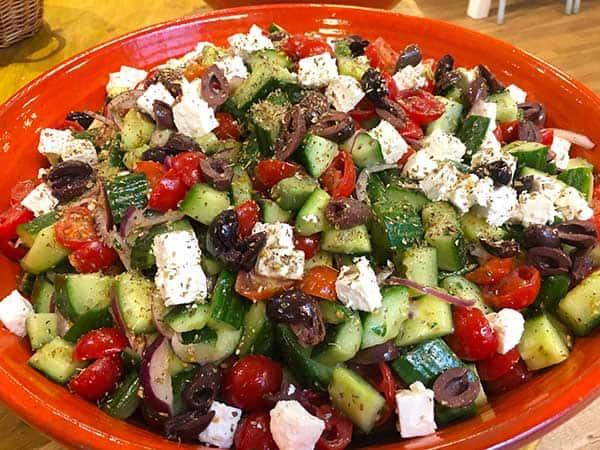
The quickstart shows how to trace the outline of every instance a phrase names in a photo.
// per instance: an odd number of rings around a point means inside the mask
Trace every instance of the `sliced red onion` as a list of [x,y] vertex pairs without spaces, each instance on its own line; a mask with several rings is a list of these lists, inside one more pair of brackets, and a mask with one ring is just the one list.
[[348,153],[352,154],[352,150],[357,137],[359,134],[364,133],[364,130],[356,130],[352,136],[347,140],[341,144],[341,148],[345,149]]
[[143,215],[143,211],[135,206],[129,206],[124,215],[119,227],[119,235],[123,238],[127,238],[127,237],[133,228],[133,225],[139,220],[139,216]]
[[553,128],[554,135],[562,138],[568,141],[573,144],[577,145],[585,149],[590,150],[594,148],[595,144],[588,136],[568,130],[557,128]]
[[386,281],[386,285],[399,285],[408,287],[425,294],[431,295],[452,304],[458,306],[469,307],[474,305],[474,300],[468,300],[453,296],[437,289],[431,287],[425,286],[411,280],[397,277],[391,277]]
[[168,309],[164,305],[164,301],[162,297],[158,291],[153,291],[152,295],[152,299],[151,308],[153,318],[153,322],[157,330],[161,335],[166,337],[170,339],[174,334],[173,330],[164,322],[164,318]]
[[356,185],[356,198],[361,201],[370,204],[369,198],[367,192],[367,187],[369,176],[373,173],[379,172],[392,169],[398,169],[398,166],[394,164],[379,164],[366,168],[362,170],[357,180]]
[[64,336],[68,331],[71,327],[72,324],[58,311],[56,311],[57,320],[58,326],[58,334],[60,337],[64,337]]
[[110,232],[114,226],[112,211],[110,205],[106,188],[103,180],[99,179],[97,184],[99,189],[98,200],[98,206],[94,212],[94,219],[97,231],[101,234]]
[[145,92],[140,89],[135,89],[133,90],[126,91],[113,98],[106,106],[106,118],[113,123],[120,129],[122,129],[123,123],[122,116],[127,111],[137,105],[137,99]]
[[176,210],[165,212],[167,213],[146,217],[144,213],[146,211],[135,208],[135,211],[130,208],[126,212],[124,217],[120,225],[119,234],[122,238],[126,238],[131,235],[132,232],[150,228],[156,225],[181,220],[185,215],[181,212]]
[[367,365],[376,364],[393,360],[399,357],[400,353],[392,341],[389,341],[382,344],[360,350],[349,362],[350,364]]
[[173,396],[172,381],[169,369],[169,364],[172,352],[169,344],[169,340],[160,335],[144,352],[139,374],[140,378],[140,383],[144,392],[144,402],[148,404],[151,408],[158,412],[172,415],[173,411]]

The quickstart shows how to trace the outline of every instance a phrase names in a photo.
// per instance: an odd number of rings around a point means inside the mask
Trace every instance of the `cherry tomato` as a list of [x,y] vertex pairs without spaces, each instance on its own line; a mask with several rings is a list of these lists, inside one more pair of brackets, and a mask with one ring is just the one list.
[[454,307],[453,311],[454,333],[447,337],[448,344],[457,354],[462,359],[473,361],[488,359],[495,355],[498,347],[498,340],[496,334],[483,313],[480,309],[472,307]]
[[541,143],[548,146],[552,145],[554,138],[554,133],[553,129],[549,128],[545,128],[540,130],[541,138]]
[[365,54],[369,60],[372,67],[378,68],[391,74],[394,73],[397,61],[399,57],[399,53],[394,50],[382,37],[378,37],[377,39],[369,44],[365,50]]
[[381,74],[386,83],[388,90],[388,97],[393,100],[396,100],[399,91],[395,82],[391,75],[388,72],[384,71],[380,71]]
[[499,281],[510,273],[513,267],[514,262],[514,258],[503,258],[493,257],[476,269],[466,274],[465,278],[474,283],[481,285],[487,285],[495,283]]
[[424,134],[422,128],[415,122],[409,118],[407,118],[404,128],[397,130],[404,139],[412,139],[417,140],[422,139]]
[[332,408],[329,404],[327,404],[314,408],[313,414],[325,422],[325,429],[315,446],[315,450],[343,450],[350,444],[352,437],[353,426],[351,422],[342,415]]
[[55,235],[58,242],[63,246],[72,250],[76,250],[97,238],[92,212],[85,207],[80,206],[68,209],[60,220],[55,224]]
[[317,266],[310,269],[306,274],[300,284],[300,290],[305,293],[323,299],[335,301],[337,297],[335,285],[338,276],[338,272],[336,269],[326,266]]
[[365,97],[356,105],[357,106],[348,113],[355,121],[360,122],[370,119],[376,115],[375,106],[372,101]]
[[278,391],[281,384],[283,371],[281,365],[267,357],[263,355],[250,355],[242,358],[235,362],[229,371],[225,374],[223,395],[228,403],[244,410],[257,410],[266,408],[269,404],[264,398],[265,395],[272,394]]
[[195,79],[202,77],[202,76],[207,69],[207,67],[202,65],[197,62],[192,62],[185,68],[184,75],[187,80],[191,82]]
[[65,120],[55,127],[55,129],[64,130],[70,130],[75,132],[79,132],[84,131],[84,128],[79,122],[72,120],[65,119]]
[[226,112],[216,112],[215,116],[219,124],[219,126],[213,131],[219,140],[232,139],[239,140],[240,136],[240,128],[237,122],[232,115]]
[[263,187],[267,189],[273,186],[283,179],[292,176],[300,170],[300,165],[278,160],[260,160],[255,168],[255,178]]
[[26,247],[16,245],[16,242],[6,239],[0,237],[0,252],[8,258],[16,261],[24,257],[28,250]]
[[288,56],[294,60],[299,60],[299,59],[324,53],[332,53],[332,49],[325,39],[317,36],[310,36],[302,34],[298,34],[287,37],[289,38],[284,43],[281,48]]
[[520,359],[520,355],[517,349],[513,348],[504,355],[497,353],[489,359],[477,361],[476,364],[478,373],[481,379],[488,381],[495,380],[508,373],[519,360]]
[[383,394],[386,400],[386,409],[382,411],[376,425],[381,425],[388,421],[392,414],[396,406],[395,393],[397,389],[397,385],[396,380],[388,364],[384,362],[378,364],[357,366],[356,369],[362,377],[366,379],[377,391]]
[[166,172],[166,169],[164,165],[154,161],[140,161],[135,164],[133,171],[137,173],[144,173],[151,187],[152,187],[163,177]]
[[184,152],[176,155],[177,156],[172,157],[171,164],[172,169],[176,171],[182,181],[188,188],[202,180],[202,176],[200,166],[203,156],[200,152]]
[[319,233],[308,236],[295,235],[294,240],[294,244],[296,249],[303,251],[305,255],[305,259],[311,259],[317,252],[319,247],[320,241],[320,234]]
[[405,153],[400,159],[397,163],[397,164],[399,167],[403,167],[406,163],[406,162],[412,155],[416,153],[414,149],[411,147],[409,147]]
[[123,370],[123,366],[122,359],[117,355],[99,358],[92,363],[68,383],[70,389],[85,399],[93,401],[101,398],[112,390],[121,377]]
[[268,299],[294,286],[294,281],[278,279],[261,276],[253,272],[248,272],[241,270],[236,275],[235,291],[239,294],[253,301],[259,301]]
[[[428,92],[433,94],[434,90],[435,84],[434,80],[430,78],[427,78],[426,85],[422,89]],[[433,65],[432,66],[433,68]]]
[[518,126],[519,122],[516,120],[514,121],[499,123],[494,130],[494,134],[496,138],[499,142],[507,144],[517,140],[518,138]]
[[484,286],[481,293],[485,301],[495,308],[499,309],[504,308],[523,309],[533,303],[539,292],[541,284],[541,277],[539,271],[533,267],[529,266],[519,266],[511,271],[509,274],[496,283]]
[[16,230],[18,225],[31,221],[34,217],[33,212],[22,206],[19,205],[10,207],[1,213],[0,214],[0,239],[9,240],[17,237]]
[[498,378],[497,379],[485,382],[486,393],[497,395],[515,388],[522,384],[526,383],[534,375],[527,368],[524,362],[520,360],[506,373]]
[[272,436],[270,430],[270,415],[268,411],[256,411],[243,418],[238,427],[234,438],[235,450],[279,450]]
[[19,205],[24,198],[35,188],[37,183],[32,180],[25,180],[16,183],[11,190],[10,197],[10,205],[13,206]]
[[176,169],[172,168],[156,183],[151,192],[148,204],[149,208],[157,211],[164,212],[172,209],[176,209],[178,204],[184,197],[187,191],[187,185],[184,183]]
[[356,169],[350,155],[342,149],[334,159],[330,165],[320,177],[320,183],[329,194],[335,198],[350,196],[354,190],[356,179]]
[[424,90],[418,89],[406,89],[398,92],[398,96],[397,100],[404,110],[409,118],[418,125],[425,125],[441,117],[445,110],[444,104],[435,98],[436,97]]
[[241,238],[247,237],[251,234],[255,224],[260,220],[260,210],[256,201],[252,200],[249,200],[235,207],[235,211],[237,215],[239,224],[238,229],[238,236]]
[[84,244],[69,255],[69,261],[78,273],[91,273],[103,270],[114,264],[118,256],[114,249],[106,246],[99,240],[93,240]]
[[112,355],[121,353],[127,345],[127,342],[120,332],[115,328],[99,328],[91,331],[80,337],[75,347],[74,356],[75,360],[83,360],[96,359]]

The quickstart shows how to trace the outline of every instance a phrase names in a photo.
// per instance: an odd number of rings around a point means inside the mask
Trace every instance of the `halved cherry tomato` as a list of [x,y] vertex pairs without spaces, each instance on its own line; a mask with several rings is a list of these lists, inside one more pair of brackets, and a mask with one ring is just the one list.
[[520,355],[517,349],[513,348],[504,355],[497,353],[489,359],[477,361],[476,364],[478,374],[482,380],[490,381],[495,380],[508,373],[519,360],[520,359]]
[[315,446],[315,450],[344,450],[350,443],[352,438],[353,424],[342,415],[332,408],[329,404],[326,404],[313,409],[312,413],[325,422],[325,429]]
[[252,200],[249,200],[235,207],[235,211],[238,218],[238,237],[243,238],[249,236],[252,232],[253,227],[260,219],[260,210],[256,201]]
[[514,121],[499,123],[494,130],[494,134],[496,138],[499,142],[507,144],[512,142],[518,139],[518,134],[519,120]]
[[294,244],[296,249],[303,251],[306,259],[311,259],[315,255],[318,250],[320,242],[320,235],[319,233],[308,236],[295,235],[294,240]]
[[0,252],[8,258],[16,261],[24,257],[28,250],[26,247],[16,245],[16,242],[6,239],[0,238]]
[[382,37],[378,37],[375,41],[371,42],[365,49],[365,54],[369,60],[371,66],[378,68],[391,74],[394,72],[399,55]]
[[17,238],[16,229],[18,225],[31,221],[34,217],[33,213],[25,207],[18,205],[8,208],[0,214],[0,239],[9,240]]
[[441,117],[445,110],[444,104],[438,100],[430,93],[421,89],[408,89],[399,91],[397,100],[404,110],[409,118],[413,120],[418,125],[425,125]]
[[454,333],[450,335],[446,338],[449,345],[461,359],[473,361],[488,359],[495,355],[498,347],[498,340],[496,334],[483,313],[480,309],[472,307],[454,307],[453,312]]
[[75,347],[74,356],[75,360],[83,360],[96,359],[112,355],[121,353],[127,345],[127,342],[120,332],[115,328],[99,328],[91,331],[80,337]]
[[278,447],[274,441],[270,431],[270,415],[268,411],[256,411],[243,418],[238,427],[234,438],[235,450],[278,450]]
[[288,37],[288,38],[281,47],[281,48],[288,56],[294,60],[299,60],[299,59],[324,53],[332,53],[332,49],[325,39],[317,36],[312,36],[301,34],[297,34]]
[[188,188],[202,180],[202,175],[200,165],[201,162],[204,157],[200,152],[183,152],[172,157],[171,162],[171,168],[178,174],[180,178]]
[[540,130],[541,138],[541,143],[548,146],[552,145],[552,143],[554,139],[554,132],[552,128],[545,128]]
[[320,177],[320,183],[329,194],[335,198],[350,196],[354,190],[356,179],[356,169],[350,155],[342,149],[334,159],[330,165]]
[[397,130],[404,139],[411,139],[418,140],[422,138],[424,134],[422,128],[415,122],[409,118],[407,118],[404,128]]
[[398,160],[397,164],[399,167],[403,167],[406,163],[406,162],[412,155],[416,153],[414,149],[412,147],[408,147],[408,148],[404,155]]
[[55,127],[55,129],[64,130],[70,130],[75,132],[79,132],[84,131],[83,127],[79,122],[72,120],[65,119],[65,120]]
[[392,77],[389,73],[385,71],[380,71],[381,74],[386,83],[388,90],[388,97],[393,100],[396,100],[399,91],[397,87],[396,83]]
[[484,286],[481,292],[483,299],[493,307],[498,309],[503,308],[523,309],[533,303],[539,292],[541,284],[541,277],[539,271],[535,268],[531,266],[519,266],[511,271],[509,274],[496,283]]
[[248,272],[241,270],[236,275],[235,291],[239,294],[255,302],[268,299],[294,286],[295,282],[291,280],[276,279],[262,276],[252,272]]
[[355,121],[360,122],[370,119],[376,115],[375,106],[372,101],[365,97],[356,105],[357,106],[348,113]]
[[25,180],[16,183],[11,190],[10,197],[10,205],[13,206],[19,205],[24,198],[35,188],[37,183],[32,180]]
[[255,177],[257,182],[266,189],[270,188],[283,179],[292,176],[300,170],[300,166],[285,161],[275,160],[260,160],[255,168]]
[[506,373],[497,379],[485,382],[486,392],[495,395],[511,390],[528,381],[534,375],[527,368],[524,362],[520,360]]
[[78,273],[91,273],[100,271],[109,267],[116,261],[118,256],[115,251],[115,250],[105,245],[99,240],[93,240],[83,245],[69,255],[69,261]]
[[70,381],[68,385],[70,389],[85,399],[93,401],[101,398],[112,390],[120,378],[123,372],[123,365],[121,357],[116,355],[99,358],[91,364]]
[[514,264],[514,258],[503,258],[493,257],[476,269],[466,274],[465,277],[470,281],[479,285],[486,285],[495,283],[499,281],[510,273]]
[[223,386],[223,395],[227,403],[242,409],[251,411],[263,409],[267,407],[268,403],[265,397],[269,394],[273,394],[279,390],[282,380],[283,373],[282,366],[273,360],[263,355],[249,355],[242,358],[235,362],[225,375]]
[[185,78],[189,81],[193,81],[193,80],[201,77],[207,69],[207,67],[202,65],[197,62],[191,62],[186,68],[184,72]]
[[306,274],[300,284],[300,290],[305,293],[323,299],[335,301],[337,299],[335,286],[338,275],[338,271],[336,269],[326,266],[317,266],[310,269]]
[[151,187],[153,187],[162,177],[166,173],[166,169],[164,165],[154,161],[140,161],[135,164],[133,171],[137,173],[144,173]]
[[238,140],[240,137],[240,128],[237,122],[232,115],[226,112],[216,112],[215,116],[219,124],[219,126],[213,131],[218,138],[222,140],[229,139],[233,139]]
[[92,212],[85,207],[80,206],[68,209],[60,220],[55,224],[55,236],[58,242],[63,246],[72,250],[76,250],[97,238]]
[[395,393],[397,388],[397,384],[393,373],[387,363],[383,362],[378,364],[357,366],[356,369],[362,377],[366,379],[377,391],[383,394],[386,400],[386,409],[382,413],[376,425],[380,425],[386,422],[391,416],[396,406]]
[[149,208],[157,211],[164,212],[177,208],[178,203],[183,199],[187,191],[187,185],[184,183],[176,169],[172,168],[156,183],[151,192],[148,204]]

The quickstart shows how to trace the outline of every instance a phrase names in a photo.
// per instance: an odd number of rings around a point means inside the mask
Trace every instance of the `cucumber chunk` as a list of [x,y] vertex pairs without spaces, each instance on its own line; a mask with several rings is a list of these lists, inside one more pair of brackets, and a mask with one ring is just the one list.
[[497,107],[496,112],[496,120],[501,123],[505,122],[509,122],[517,120],[519,114],[517,105],[513,98],[507,90],[493,94],[489,96],[488,101],[491,102],[496,103]]
[[472,115],[464,120],[456,136],[465,144],[466,150],[466,158],[469,158],[480,150],[480,148],[483,142],[490,124],[490,118],[482,116]]
[[176,333],[183,333],[195,330],[199,330],[206,326],[211,315],[211,306],[208,304],[194,304],[190,306],[177,307],[170,311],[165,317],[165,321]]
[[452,205],[446,202],[433,202],[426,205],[423,209],[422,213],[423,223],[425,227],[425,238],[428,243],[437,250],[438,265],[440,269],[448,271],[454,271],[464,267],[466,255],[464,240],[464,236],[460,226],[459,215]]
[[153,320],[152,307],[152,299],[154,288],[154,284],[136,272],[125,272],[117,277],[116,284],[116,291],[118,306],[125,325],[129,331],[135,335],[150,333],[156,330]]
[[321,249],[332,253],[353,254],[365,254],[371,252],[371,242],[367,228],[364,224],[349,229],[335,230],[335,229],[324,231],[321,238]]
[[317,362],[329,365],[334,365],[348,360],[355,356],[359,349],[361,344],[361,338],[363,330],[359,315],[351,313],[347,319],[332,330],[328,332],[326,339],[320,346],[321,350],[314,358]]
[[17,226],[16,231],[19,238],[20,238],[24,245],[30,248],[32,246],[35,239],[41,230],[50,226],[57,222],[58,218],[58,213],[54,211],[35,218],[29,222]]
[[403,323],[395,342],[397,346],[405,346],[419,343],[430,339],[444,336],[453,333],[453,328],[452,313],[450,304],[436,297],[430,295],[426,295],[412,301],[413,316]]
[[[403,253],[402,260],[402,266],[405,277],[422,285],[435,287],[438,283],[438,273],[437,250],[432,247],[411,247]],[[411,290],[411,296],[420,296],[421,294],[415,291]]]
[[66,341],[58,336],[38,350],[29,358],[28,364],[41,372],[46,376],[56,382],[62,384],[66,384],[77,371],[85,366],[86,363],[74,360],[73,355],[74,349],[74,345]]
[[511,154],[517,159],[519,167],[527,167],[546,172],[548,171],[548,164],[547,160],[548,150],[548,146],[535,142],[515,141],[505,146],[501,149]]
[[209,225],[219,214],[231,206],[229,196],[227,192],[219,191],[204,183],[197,183],[190,189],[181,203],[179,208],[183,213],[192,218],[205,225]]
[[54,293],[54,285],[43,275],[38,275],[34,283],[31,298],[35,313],[47,313],[51,312],[51,305]]
[[266,302],[253,303],[244,317],[243,326],[243,332],[238,347],[238,351],[241,356],[251,354],[271,354],[273,345],[274,324],[266,318]]
[[529,370],[537,370],[557,364],[567,359],[569,355],[572,344],[572,338],[567,334],[566,329],[562,324],[549,313],[544,312],[526,320],[524,331],[517,349]]
[[57,266],[66,259],[70,251],[57,242],[55,235],[54,225],[51,225],[38,233],[30,249],[21,261],[21,265],[24,271],[37,275],[52,269]]
[[327,192],[317,187],[312,193],[308,199],[299,211],[296,218],[296,231],[303,236],[308,236],[323,231],[328,227],[328,223],[325,214],[328,205],[331,197]]
[[361,168],[364,168],[383,163],[384,161],[379,141],[370,136],[367,132],[361,132],[355,137],[351,150],[352,159],[356,165]]
[[594,176],[594,169],[593,165],[583,158],[574,158],[569,161],[566,171],[565,170],[557,176],[557,179],[562,181],[570,186],[574,187],[582,193],[589,203],[591,201],[593,196]]
[[[556,312],[560,301],[567,295],[571,282],[569,275],[560,275],[545,276],[542,280],[540,290],[536,299],[535,304],[550,312]],[[564,321],[568,324],[567,320]],[[588,319],[591,316],[587,316]]]
[[79,338],[90,331],[95,329],[113,326],[113,321],[111,313],[107,307],[102,309],[96,309],[88,311],[81,315],[77,320],[65,334],[63,338],[67,341],[75,343]]
[[253,189],[252,182],[246,171],[243,167],[237,165],[233,167],[233,176],[231,186],[231,194],[234,206],[237,206],[247,201],[252,200],[252,193]]
[[310,175],[316,178],[320,177],[329,166],[338,153],[338,147],[336,143],[322,137],[308,133],[305,137],[300,148],[296,153],[297,160],[302,164]]
[[390,286],[381,290],[382,298],[382,306],[376,310],[366,315],[364,321],[361,348],[366,348],[381,344],[395,338],[399,333],[405,320],[408,318],[409,306],[409,300],[408,289],[403,286]]
[[90,274],[60,274],[55,277],[55,296],[56,306],[63,316],[69,320],[76,321],[85,313],[89,311],[106,309],[110,306],[111,300],[111,291],[113,284],[113,278],[96,273]]
[[298,211],[306,202],[314,190],[318,188],[318,186],[315,180],[309,177],[301,175],[296,175],[291,177],[285,178],[278,182],[271,190],[271,196],[282,209],[290,211]]
[[473,307],[476,307],[480,309],[486,314],[493,312],[493,311],[484,301],[481,295],[479,287],[462,276],[452,275],[443,279],[440,286],[450,294],[466,300],[473,300],[474,302]]
[[460,227],[466,239],[470,241],[479,242],[480,239],[497,240],[503,240],[506,236],[506,232],[503,228],[494,226],[487,223],[484,217],[480,216],[473,209],[460,217]]
[[277,203],[272,200],[268,199],[261,199],[263,198],[257,200],[261,210],[262,216],[262,222],[267,223],[286,222],[290,221],[292,217],[292,213],[281,208]]
[[131,108],[125,115],[123,118],[123,123],[121,131],[121,141],[125,149],[130,150],[138,148],[150,141],[150,138],[155,128],[154,123],[148,120],[135,108]]
[[40,348],[58,336],[58,319],[55,313],[36,313],[27,317],[26,324],[27,333],[32,349],[34,351]]
[[430,135],[437,129],[449,134],[454,134],[458,127],[463,110],[463,105],[460,103],[445,97],[436,96],[436,99],[442,102],[445,107],[445,111],[442,116],[428,125],[426,129],[426,135]]
[[109,415],[118,419],[124,420],[130,417],[137,409],[141,402],[138,392],[140,388],[140,382],[137,371],[128,374],[114,391],[109,394],[102,402],[101,409]]
[[217,280],[212,294],[211,309],[211,315],[212,319],[227,324],[236,329],[241,327],[246,308],[247,302],[235,292],[234,287],[236,276],[234,273],[227,271],[222,271]]
[[141,173],[131,173],[118,176],[106,184],[106,189],[108,200],[112,213],[113,219],[115,223],[120,223],[128,208],[132,206],[143,209],[147,206],[148,198],[148,192],[150,187],[145,174]]
[[584,336],[590,333],[600,322],[600,272],[593,272],[567,294],[563,299],[559,301],[557,313],[567,326],[578,336]]

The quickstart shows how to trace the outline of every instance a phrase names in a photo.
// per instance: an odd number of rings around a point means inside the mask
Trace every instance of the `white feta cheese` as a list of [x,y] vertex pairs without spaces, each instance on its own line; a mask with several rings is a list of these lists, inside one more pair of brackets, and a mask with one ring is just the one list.
[[435,432],[437,428],[434,417],[434,393],[431,389],[427,389],[419,380],[410,385],[408,389],[403,389],[396,392],[396,400],[398,412],[398,427],[402,437],[407,438],[430,435]]
[[429,199],[433,201],[442,201],[447,200],[450,194],[454,189],[458,181],[462,176],[462,175],[452,162],[448,162],[439,166],[438,170],[432,173],[419,182],[419,187]]
[[558,214],[555,208],[552,200],[538,192],[533,192],[529,193],[525,192],[519,196],[519,202],[517,207],[515,210],[513,219],[521,223],[526,227],[533,224],[543,224],[552,223]]
[[93,165],[97,164],[98,159],[96,150],[93,144],[89,140],[75,138],[70,130],[58,130],[49,128],[41,129],[38,151],[42,154],[50,159],[74,160],[78,160]]
[[114,72],[109,74],[109,80],[106,86],[107,93],[112,96],[125,91],[134,89],[137,85],[147,77],[148,73],[144,70],[134,68],[122,65],[119,72]]
[[420,63],[415,66],[408,65],[397,72],[392,77],[396,85],[399,90],[424,88],[428,83],[427,78],[424,74],[425,70],[423,64]]
[[300,59],[298,63],[298,80],[302,86],[310,88],[319,88],[327,86],[327,85],[338,77],[338,73],[336,61],[329,53],[324,53]]
[[257,25],[252,25],[252,26],[247,34],[240,33],[232,35],[227,39],[230,46],[236,55],[246,58],[250,54],[256,51],[273,48],[273,44],[271,40],[263,34],[262,30]]
[[33,307],[29,301],[20,294],[17,290],[14,290],[0,302],[0,320],[9,331],[18,336],[23,337],[27,334],[26,329],[26,322],[28,317],[34,313]]
[[518,202],[516,191],[512,188],[508,186],[501,186],[493,190],[487,206],[480,209],[480,214],[484,216],[486,220],[490,225],[501,226],[510,219],[513,215]]
[[296,400],[287,400],[283,401],[278,401],[274,408],[270,411],[270,430],[274,440],[280,450],[313,450],[325,428],[324,421],[312,415]]
[[498,339],[498,348],[497,352],[501,354],[505,354],[517,345],[518,345],[524,330],[524,319],[521,313],[513,309],[505,308],[495,313],[490,313],[486,315],[491,327],[493,328]]
[[379,124],[374,128],[368,131],[368,134],[379,142],[385,163],[390,164],[394,164],[405,154],[408,149],[407,143],[393,125],[382,119]]
[[218,122],[215,116],[214,111],[205,100],[200,97],[199,92],[199,79],[198,82],[187,83],[183,83],[182,88],[183,94],[180,102],[174,105],[172,108],[174,122],[179,132],[196,139],[210,132],[214,129],[218,127]]
[[473,155],[471,162],[471,167],[476,168],[486,166],[494,162],[501,161],[505,162],[513,176],[516,170],[517,164],[516,158],[509,153],[501,150],[500,146],[495,148],[490,146],[491,147],[481,148],[478,152]]
[[490,120],[488,131],[489,132],[493,131],[496,127],[497,104],[492,102],[486,102],[482,100],[478,100],[471,108],[468,115],[475,115],[479,116],[488,117]]
[[213,401],[209,410],[216,413],[207,428],[200,433],[198,437],[198,441],[220,448],[228,448],[232,447],[235,433],[242,415],[242,410],[217,401]]
[[252,234],[261,232],[265,232],[267,237],[265,247],[281,247],[294,248],[294,239],[293,234],[294,230],[291,225],[283,222],[267,223],[258,222],[253,226]]
[[52,212],[59,202],[54,196],[49,186],[45,183],[41,183],[35,188],[21,201],[21,205],[33,212],[36,217]]
[[429,175],[438,169],[438,163],[427,151],[419,150],[409,157],[403,167],[402,174],[407,177],[414,180],[422,180]]
[[66,147],[64,147],[61,155],[63,161],[72,160],[81,161],[93,166],[98,163],[98,156],[94,145],[89,141],[85,139],[78,139],[73,137]]
[[523,103],[526,101],[527,93],[515,84],[510,84],[510,85],[506,87],[506,89],[513,100],[518,104]]
[[458,67],[456,70],[466,82],[466,83],[471,84],[479,75],[479,71],[478,67],[473,67],[472,69],[468,69],[464,67]]
[[463,215],[474,206],[479,206],[486,207],[494,189],[493,180],[487,177],[482,179],[473,174],[469,174],[462,177],[455,186],[453,191],[449,195],[448,200],[458,208]]
[[206,300],[207,294],[207,280],[201,266],[201,251],[197,238],[193,231],[187,230],[182,230],[157,235],[153,242],[153,252],[156,259],[157,272],[155,278],[156,287],[162,296],[166,306],[185,304]]
[[574,220],[587,220],[593,217],[593,210],[591,209],[581,193],[575,188],[569,186],[564,188],[556,200],[555,203],[556,208],[565,221]]
[[488,129],[485,135],[480,147],[480,151],[486,149],[491,150],[496,152],[500,152],[502,145],[498,140],[493,132]]
[[533,174],[533,181],[531,191],[540,193],[552,201],[556,202],[566,185],[560,181],[557,180],[549,176],[541,174]]
[[154,118],[155,118],[154,109],[154,101],[158,100],[172,106],[175,100],[171,93],[166,89],[162,83],[158,82],[149,86],[137,100],[137,104],[140,110]]
[[358,81],[353,77],[345,75],[340,75],[329,84],[325,92],[326,97],[336,110],[346,112],[352,110],[360,101],[365,95]]
[[555,163],[556,167],[560,170],[566,170],[570,159],[569,154],[571,143],[565,139],[564,139],[559,136],[554,136],[550,149],[555,155],[551,162]]
[[228,82],[231,82],[235,78],[246,79],[248,75],[248,72],[243,60],[240,56],[227,56],[217,61],[215,64],[218,67],[223,71],[224,75]]
[[293,228],[287,223],[276,222],[268,224],[262,223],[257,223],[254,227],[252,233],[265,232],[267,237],[265,245],[259,254],[256,262],[255,269],[258,274],[269,277],[289,279],[301,279],[303,275],[305,259],[304,252],[295,249],[293,238]]
[[365,55],[361,55],[357,57],[356,56],[355,60],[358,64],[365,65],[369,66],[369,61],[367,56]]
[[354,259],[354,264],[350,266],[342,266],[336,281],[336,292],[339,300],[349,308],[355,310],[371,312],[380,307],[382,303],[382,296],[377,281],[375,273],[369,263],[369,260],[365,256]]
[[439,161],[451,160],[454,161],[461,161],[466,151],[466,147],[460,139],[437,128],[433,133],[423,139],[423,146],[421,151],[425,151],[431,155],[435,159]]

